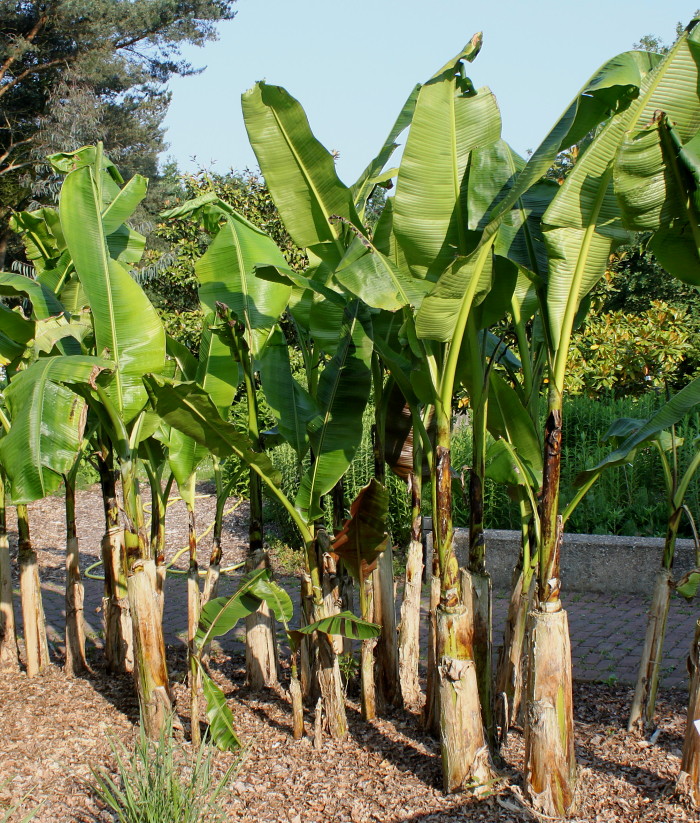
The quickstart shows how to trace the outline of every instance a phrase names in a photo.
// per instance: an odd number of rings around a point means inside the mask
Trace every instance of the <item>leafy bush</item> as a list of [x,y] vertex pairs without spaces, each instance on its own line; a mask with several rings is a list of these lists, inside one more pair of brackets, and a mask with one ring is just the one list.
[[240,768],[240,760],[235,760],[219,780],[215,780],[213,772],[213,750],[205,739],[197,751],[190,753],[174,741],[172,735],[172,722],[168,722],[157,742],[148,740],[142,725],[133,752],[117,741],[111,741],[112,752],[116,762],[118,776],[116,780],[105,770],[92,770],[96,783],[93,789],[96,795],[116,816],[120,823],[163,823],[169,821],[180,823],[217,823],[226,819],[217,801],[229,780]]
[[567,388],[570,393],[598,397],[614,393],[620,396],[638,396],[651,389],[662,389],[668,382],[679,382],[678,371],[700,340],[687,309],[674,307],[662,301],[653,301],[648,309],[640,313],[631,313],[619,310],[590,316],[581,330],[576,334],[570,355]]

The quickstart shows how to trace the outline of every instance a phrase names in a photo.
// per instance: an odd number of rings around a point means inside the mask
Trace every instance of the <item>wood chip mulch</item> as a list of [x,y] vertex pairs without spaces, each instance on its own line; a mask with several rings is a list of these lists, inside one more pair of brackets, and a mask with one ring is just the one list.
[[[243,660],[219,655],[211,660],[210,669],[230,701],[240,736],[248,744],[240,768],[222,797],[227,820],[243,823],[324,823],[476,821],[515,823],[540,819],[529,809],[522,790],[523,741],[519,730],[512,730],[503,751],[502,778],[490,797],[476,802],[466,794],[444,795],[441,789],[439,744],[422,731],[416,714],[397,710],[372,723],[363,722],[352,690],[348,699],[349,737],[340,743],[325,738],[319,750],[313,745],[313,713],[307,713],[307,734],[301,742],[292,741],[290,709],[283,689],[253,695],[244,685]],[[92,662],[93,672],[83,678],[68,679],[56,665],[34,680],[23,674],[0,674],[0,821],[5,808],[22,800],[22,814],[41,805],[36,823],[108,823],[114,819],[93,797],[91,767],[115,771],[109,736],[130,745],[134,741],[138,712],[130,677],[107,675],[97,657]],[[575,685],[576,736],[579,771],[578,808],[573,820],[583,823],[670,823],[700,819],[674,792],[684,732],[687,694],[684,690],[663,690],[658,701],[658,735],[653,744],[627,734],[625,725],[633,691],[616,685],[579,683]],[[53,549],[63,524],[55,502],[34,507],[32,527],[38,543],[42,578],[62,584],[62,558]],[[175,647],[168,649],[172,689],[180,722],[179,739],[189,735],[189,708],[184,651]],[[81,533],[81,548],[88,563],[99,546],[100,518],[92,492],[82,501],[96,534]],[[177,505],[169,516],[169,527],[186,536],[184,513]],[[231,764],[234,754],[216,754],[218,774]],[[19,811],[12,820],[22,820]]]

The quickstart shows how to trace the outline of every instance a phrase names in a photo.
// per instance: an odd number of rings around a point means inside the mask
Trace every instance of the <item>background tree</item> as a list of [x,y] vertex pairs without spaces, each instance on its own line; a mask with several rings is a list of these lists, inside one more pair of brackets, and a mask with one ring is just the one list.
[[215,23],[233,18],[233,0],[135,0],[126,4],[117,0],[0,0],[0,255],[1,268],[10,234],[6,223],[11,210],[27,207],[37,189],[41,194],[54,185],[53,175],[37,161],[53,151],[74,149],[100,139],[128,176],[137,172],[152,176],[156,169],[158,153],[164,149],[162,122],[171,96],[164,85],[172,75],[184,76],[198,71],[180,56],[182,44],[201,45],[217,37]]

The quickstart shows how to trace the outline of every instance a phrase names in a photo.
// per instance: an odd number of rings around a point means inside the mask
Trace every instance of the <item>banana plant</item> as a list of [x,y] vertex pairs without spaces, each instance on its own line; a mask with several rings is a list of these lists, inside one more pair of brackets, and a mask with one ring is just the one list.
[[[260,83],[242,97],[243,112],[250,140],[272,196],[288,231],[296,243],[306,250],[310,264],[305,274],[278,271],[278,276],[294,285],[290,309],[307,376],[306,389],[313,399],[320,392],[319,372],[325,357],[333,357],[337,350],[343,314],[352,303],[353,293],[344,289],[337,276],[342,267],[345,278],[370,284],[375,280],[374,273],[361,271],[362,263],[355,262],[364,255],[369,233],[362,221],[367,201],[376,185],[382,184],[390,173],[382,171],[396,147],[396,139],[411,121],[418,90],[412,91],[383,146],[353,186],[345,186],[336,174],[332,156],[313,135],[302,106],[283,89]],[[380,570],[375,580],[387,594],[374,597],[373,609],[376,621],[381,610],[384,629],[376,648],[383,653],[386,663],[384,675],[377,682],[387,681],[388,698],[393,702],[400,699],[393,594],[393,575],[390,551],[380,559]],[[363,710],[367,716],[374,716],[374,700],[370,697],[375,681],[372,660],[368,658],[366,645],[362,680]],[[396,289],[393,272],[380,267],[376,270],[381,280],[378,290]],[[327,573],[324,586],[329,593],[335,588],[333,577]],[[381,367],[374,365],[375,387],[380,385]],[[364,607],[369,610],[372,593],[362,593]],[[359,417],[351,430],[354,436],[360,423]],[[271,276],[258,268],[259,276]],[[312,446],[312,462],[317,459]]]
[[691,516],[685,504],[685,498],[690,482],[700,467],[700,449],[696,451],[681,475],[678,470],[678,449],[683,442],[675,435],[674,425],[686,415],[697,409],[700,402],[700,380],[695,380],[678,393],[647,420],[624,418],[614,421],[602,439],[614,446],[614,450],[594,467],[580,474],[576,482],[582,486],[594,474],[610,468],[633,462],[640,449],[653,446],[659,454],[666,488],[668,512],[668,522],[660,570],[657,575],[648,615],[647,629],[628,726],[628,730],[649,731],[653,724],[667,619],[671,596],[675,587],[673,569],[676,538],[684,514]]
[[293,616],[293,607],[291,599],[286,591],[272,580],[269,569],[259,569],[247,572],[232,595],[215,599],[206,604],[203,608],[194,643],[196,652],[193,659],[201,677],[207,705],[207,714],[211,739],[221,750],[235,750],[241,747],[241,743],[235,731],[233,714],[227,704],[224,694],[207,672],[203,662],[203,655],[212,640],[230,632],[239,620],[255,612],[264,601],[278,620],[283,624],[290,644],[291,654],[294,739],[300,739],[303,734],[303,718],[300,687],[298,682],[296,658],[301,637],[314,632],[321,632],[327,635],[338,635],[354,639],[364,639],[379,634],[380,627],[360,620],[350,613],[342,613],[296,629],[291,629],[289,624]]
[[[49,662],[36,565],[36,555],[32,548],[29,533],[27,504],[43,498],[57,489],[64,478],[74,476],[76,460],[82,447],[87,409],[84,401],[74,390],[77,384],[94,384],[101,371],[110,368],[111,364],[96,357],[59,356],[39,358],[26,369],[17,373],[4,393],[6,412],[1,418],[6,432],[0,441],[0,463],[4,466],[10,485],[12,500],[18,508],[18,520],[21,539],[19,557],[28,674],[33,677]],[[67,637],[66,666],[69,671],[80,671],[85,665],[82,620],[82,585],[76,572],[77,560],[74,542],[69,539],[67,550],[68,565],[66,631]]]
[[[157,375],[148,375],[145,380],[155,412],[169,425],[192,437],[221,459],[233,454],[248,464],[266,486],[269,492],[286,510],[296,525],[303,541],[314,617],[313,623],[326,618],[322,586],[319,547],[326,552],[333,548],[325,530],[315,526],[320,513],[320,497],[329,491],[346,470],[354,450],[345,430],[351,421],[346,409],[355,407],[358,388],[363,379],[368,383],[371,347],[358,318],[348,311],[337,355],[327,366],[320,378],[320,396],[328,398],[329,405],[314,417],[309,425],[309,441],[315,446],[317,459],[307,470],[295,501],[290,500],[279,487],[280,477],[265,454],[254,450],[249,439],[232,425],[221,421],[209,396],[193,383],[175,383]],[[317,635],[319,658],[319,681],[327,729],[334,738],[344,737],[347,729],[338,665],[331,642],[321,630]],[[355,352],[359,352],[359,362],[354,362]],[[366,552],[374,549],[371,545],[365,547]]]
[[[217,379],[231,389],[231,396],[224,405],[229,407],[239,383],[243,382],[248,412],[248,431],[252,441],[262,448],[255,382],[256,361],[262,354],[274,327],[287,305],[291,290],[288,285],[257,279],[254,275],[255,265],[285,266],[284,257],[272,240],[213,193],[208,193],[164,213],[167,218],[190,216],[202,223],[213,240],[205,253],[195,264],[201,305],[206,314],[218,314],[227,334],[218,333],[217,340],[231,350],[227,359],[219,352],[211,363],[219,365]],[[277,683],[277,658],[272,620],[263,603],[260,614],[250,615],[246,620],[247,683],[256,689]],[[251,471],[249,479],[250,518],[248,568],[252,569],[268,562],[263,545],[262,487],[256,474]]]
[[152,421],[145,418],[147,395],[142,380],[144,373],[163,371],[165,364],[165,333],[160,319],[140,286],[132,278],[125,264],[142,250],[141,238],[124,224],[146,194],[147,180],[137,175],[121,187],[121,178],[99,145],[51,158],[54,167],[66,173],[59,199],[60,225],[73,270],[89,306],[95,352],[108,352],[113,365],[113,379],[104,386],[97,382],[83,393],[116,453],[122,484],[126,525],[124,540],[128,599],[134,628],[134,659],[138,697],[147,734],[157,737],[171,708],[160,607],[162,595],[147,531],[137,475],[139,441],[149,436]]
[[[538,551],[538,608],[533,614],[526,736],[526,782],[530,795],[540,811],[554,816],[566,814],[574,799],[575,769],[568,627],[560,599],[560,555],[563,523],[559,510],[559,471],[561,456],[562,405],[570,339],[583,300],[605,270],[610,252],[628,237],[613,187],[614,161],[626,134],[649,122],[656,108],[671,110],[681,132],[691,129],[697,115],[697,71],[691,42],[685,34],[661,62],[659,57],[630,52],[617,58],[618,76],[624,71],[632,82],[616,102],[611,94],[607,118],[553,198],[542,218],[543,235],[549,263],[545,298],[542,302],[543,325],[548,355],[548,414],[544,432],[543,488],[540,510],[540,537]],[[539,159],[537,151],[513,186],[512,197],[531,181]]]

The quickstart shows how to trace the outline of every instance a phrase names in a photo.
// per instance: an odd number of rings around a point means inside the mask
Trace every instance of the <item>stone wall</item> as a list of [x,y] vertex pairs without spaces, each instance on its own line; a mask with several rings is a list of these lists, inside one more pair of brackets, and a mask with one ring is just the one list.
[[[562,591],[583,591],[605,593],[623,592],[631,594],[649,595],[655,576],[660,567],[664,541],[658,538],[569,534],[564,535],[562,550]],[[512,571],[518,557],[520,532],[505,530],[486,530],[487,566],[496,589],[510,588]],[[687,539],[677,541],[674,566],[675,578],[679,577],[696,566],[694,541]],[[460,566],[466,566],[468,551],[468,529],[456,529],[455,534],[455,545]],[[428,557],[432,551],[432,534],[427,535]]]

